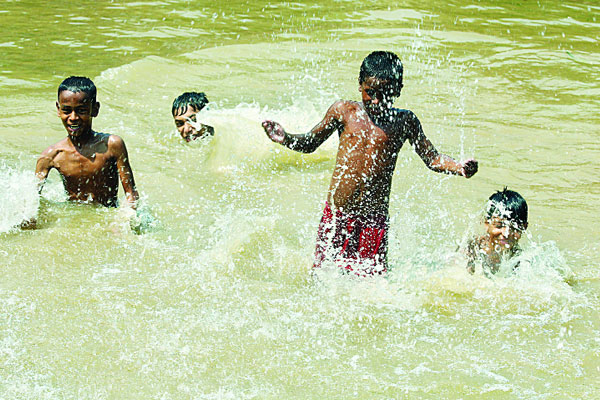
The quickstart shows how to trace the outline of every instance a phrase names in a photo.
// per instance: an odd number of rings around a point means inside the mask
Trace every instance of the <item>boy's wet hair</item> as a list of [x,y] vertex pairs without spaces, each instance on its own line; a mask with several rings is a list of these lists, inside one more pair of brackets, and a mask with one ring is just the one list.
[[505,187],[502,191],[498,191],[490,196],[487,207],[487,218],[497,217],[504,218],[515,223],[523,229],[526,228],[528,219],[528,207],[526,201],[520,194]]
[[185,92],[179,96],[173,101],[172,110],[172,115],[174,116],[179,115],[185,113],[188,105],[192,107],[195,111],[199,111],[203,108],[208,104],[208,100],[204,92]]
[[403,71],[403,66],[399,57],[394,53],[387,51],[376,51],[369,54],[363,61],[360,68],[359,79],[359,84],[362,84],[366,80],[371,77],[387,81],[392,84],[395,90],[399,93],[402,87]]
[[86,77],[76,76],[70,76],[61,83],[58,88],[58,95],[59,97],[61,92],[67,90],[76,93],[81,92],[85,93],[93,104],[96,100],[97,90],[95,85],[92,80]]

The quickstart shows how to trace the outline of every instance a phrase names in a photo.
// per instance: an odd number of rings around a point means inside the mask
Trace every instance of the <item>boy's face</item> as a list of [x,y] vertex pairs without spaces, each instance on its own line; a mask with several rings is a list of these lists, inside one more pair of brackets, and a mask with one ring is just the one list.
[[196,123],[196,114],[200,111],[189,105],[188,105],[184,113],[180,113],[173,116],[174,120],[177,130],[183,139],[187,142],[189,142],[205,135],[206,132],[198,132],[195,127],[190,124],[190,120]]
[[374,77],[369,77],[362,82],[359,87],[359,91],[361,92],[363,104],[368,113],[374,115],[380,115],[392,108],[394,99],[400,95],[401,85],[398,89],[388,81],[379,79]]
[[490,243],[492,248],[499,252],[510,250],[516,245],[520,238],[524,229],[526,229],[526,226],[522,227],[518,226],[515,222],[505,218],[495,216],[488,219],[485,223],[486,230],[489,237]]
[[58,100],[56,104],[58,115],[61,119],[70,137],[77,138],[91,131],[92,125],[92,119],[97,116],[99,109],[99,103],[91,100],[85,92],[74,92],[67,90],[63,90],[59,95]]

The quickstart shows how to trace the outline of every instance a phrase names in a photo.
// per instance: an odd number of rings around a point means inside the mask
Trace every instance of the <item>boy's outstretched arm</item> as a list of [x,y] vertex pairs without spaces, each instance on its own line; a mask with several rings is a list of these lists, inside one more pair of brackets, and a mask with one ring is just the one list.
[[343,102],[339,101],[331,106],[327,111],[325,116],[321,122],[320,122],[307,133],[294,135],[286,132],[280,124],[274,121],[267,120],[263,121],[262,125],[269,138],[273,141],[298,152],[309,153],[313,152],[336,130],[342,125],[341,121]]
[[128,202],[131,206],[131,207],[135,209],[139,198],[138,192],[137,192],[133,175],[129,162],[127,150],[123,139],[115,135],[111,135],[109,138],[108,144],[116,158],[117,162],[117,167],[122,185]]
[[[37,186],[38,194],[41,194],[42,190],[50,171],[54,166],[53,161],[55,156],[57,155],[58,151],[52,147],[45,149],[37,160],[35,174],[38,179]],[[19,227],[22,229],[36,229],[37,221],[36,217],[32,217],[32,218],[22,221]]]
[[50,171],[54,166],[54,159],[59,151],[51,146],[42,152],[40,156],[37,161],[36,166],[35,174],[38,179],[38,193],[41,194],[41,192],[48,176]]
[[473,159],[469,159],[459,162],[448,156],[438,152],[430,141],[425,135],[419,120],[412,112],[407,121],[408,135],[410,143],[414,146],[416,152],[424,162],[428,168],[434,171],[463,176],[469,178],[477,172],[478,168],[478,162]]

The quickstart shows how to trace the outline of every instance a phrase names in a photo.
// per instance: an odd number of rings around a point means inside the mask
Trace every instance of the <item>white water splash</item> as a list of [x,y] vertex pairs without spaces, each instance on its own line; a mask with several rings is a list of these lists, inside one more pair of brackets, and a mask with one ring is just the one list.
[[22,222],[36,217],[39,204],[39,196],[37,192],[37,182],[34,174],[30,171],[17,171],[5,166],[0,166],[0,187],[3,189],[0,192],[0,232],[7,232],[14,228],[18,227]]

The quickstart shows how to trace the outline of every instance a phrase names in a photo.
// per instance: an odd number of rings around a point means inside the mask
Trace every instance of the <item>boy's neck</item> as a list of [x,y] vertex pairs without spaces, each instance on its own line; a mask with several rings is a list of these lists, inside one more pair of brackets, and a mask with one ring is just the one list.
[[82,148],[88,144],[92,139],[95,135],[95,132],[90,128],[88,131],[76,137],[70,136],[69,134],[68,138],[71,143],[77,148]]
[[369,113],[369,111],[365,109],[369,117],[373,123],[381,128],[387,127],[393,123],[393,114],[394,116],[393,108],[385,110],[378,114]]

